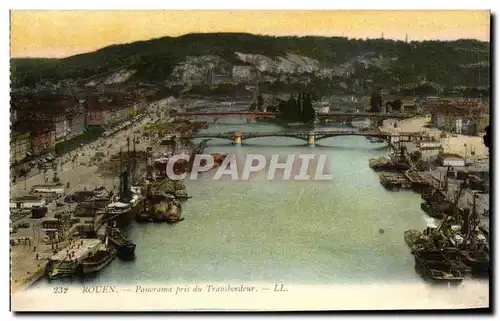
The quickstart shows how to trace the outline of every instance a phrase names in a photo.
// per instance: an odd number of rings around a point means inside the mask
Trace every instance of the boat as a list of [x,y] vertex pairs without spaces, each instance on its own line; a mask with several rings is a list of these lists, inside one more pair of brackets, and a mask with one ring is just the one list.
[[151,205],[151,220],[154,222],[166,222],[170,224],[178,223],[184,219],[181,216],[182,211],[180,202],[175,199],[170,199]]
[[471,273],[472,269],[463,262],[462,255],[459,249],[452,247],[450,243],[446,242],[443,243],[443,237],[437,234],[438,229],[432,228],[424,229],[425,234],[416,230],[409,230],[404,233],[406,243],[412,250],[432,252],[439,251],[440,255],[444,257],[453,268],[465,274]]
[[154,222],[164,222],[165,220],[165,214],[168,210],[169,206],[168,203],[164,202],[159,202],[161,203],[156,203],[151,205],[150,214],[151,212],[151,220]]
[[372,143],[383,143],[385,140],[384,139],[379,137],[375,137],[367,136],[367,139]]
[[464,251],[460,251],[461,255],[461,259],[463,263],[471,268],[471,272],[475,274],[484,274],[489,273],[490,267],[490,259],[489,255],[486,250],[484,251],[462,250]]
[[444,214],[426,201],[421,203],[421,209],[431,217],[433,218],[442,219],[444,216]]
[[124,227],[128,225],[133,221],[135,217],[135,213],[132,209],[131,205],[127,203],[121,202],[115,202],[108,204],[106,212],[104,216],[104,219],[109,225],[117,227]]
[[373,158],[369,160],[369,167],[375,170],[390,170],[394,168],[393,164],[391,159],[387,157],[381,157],[377,158]]
[[472,273],[473,270],[470,265],[469,265],[464,262],[463,255],[459,249],[452,247],[448,247],[441,250],[443,254],[453,267],[458,270],[464,274],[468,274]]
[[182,215],[181,217],[182,211],[181,204],[176,200],[172,200],[169,204],[168,210],[165,214],[165,219],[167,223],[172,224],[177,223],[183,220]]
[[410,183],[403,175],[395,173],[384,172],[379,175],[380,182],[386,189],[391,190],[395,190],[407,188],[411,187]]
[[180,200],[183,201],[184,201],[191,198],[192,197],[188,195],[185,189],[179,189],[181,190],[176,190],[174,196],[175,194],[175,198]]
[[478,227],[479,223],[476,207],[476,196],[472,199],[474,200],[472,210],[468,209],[464,210],[462,214],[464,218],[461,225],[457,224],[454,228],[450,229],[448,237],[450,241],[454,243],[460,250],[462,260],[465,265],[470,266],[473,274],[478,274],[483,275],[490,272],[490,257],[487,240],[485,236]]
[[130,260],[135,258],[135,252],[136,244],[127,239],[122,235],[121,231],[117,228],[109,227],[106,230],[106,236],[108,240],[108,245],[112,248],[116,249],[118,257],[124,260]]
[[406,243],[412,250],[415,249],[431,245],[431,241],[428,237],[424,236],[422,232],[415,230],[408,230],[404,232],[404,238]]
[[460,282],[463,280],[463,273],[453,267],[447,259],[443,255],[440,251],[429,249],[423,248],[419,248],[421,249],[416,249],[411,252],[414,255],[417,266],[422,268],[426,275],[424,275],[428,277],[435,281]]
[[116,249],[110,248],[101,248],[94,253],[88,258],[83,260],[82,264],[82,268],[83,274],[88,274],[100,271],[114,259],[117,253]]
[[140,212],[142,213],[137,214],[135,219],[137,223],[147,223],[152,221],[151,216],[150,214],[145,212]]
[[92,256],[94,252],[102,246],[101,240],[97,239],[80,239],[70,243],[69,247],[63,249],[53,255],[50,259],[47,268],[47,273],[49,280],[59,278],[70,276],[81,273],[81,264],[84,259],[89,256]]
[[[135,157],[136,153],[134,145],[134,150],[132,155],[134,155],[134,163],[131,171],[128,163],[124,171],[122,168],[122,151],[120,148],[120,185],[119,194],[115,201],[108,204],[106,213],[104,218],[108,225],[120,228],[131,224],[143,208],[144,198],[141,194],[140,187],[135,186],[131,186],[131,180],[134,180],[136,165],[136,161]],[[129,149],[127,155],[131,154]]]
[[48,266],[47,275],[49,280],[53,280],[71,276],[77,273],[78,269],[78,263],[74,261],[64,261],[60,262],[51,262],[50,266]]
[[133,218],[134,218],[142,211],[144,204],[144,198],[142,195],[133,193],[129,202],[129,204],[130,204]]

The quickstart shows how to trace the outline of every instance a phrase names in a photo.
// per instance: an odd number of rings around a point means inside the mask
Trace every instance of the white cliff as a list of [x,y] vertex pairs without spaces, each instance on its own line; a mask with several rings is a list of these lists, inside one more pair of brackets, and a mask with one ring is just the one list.
[[260,54],[248,54],[236,52],[236,56],[243,62],[253,65],[258,70],[262,72],[281,73],[291,73],[289,74],[309,72],[310,73],[318,71],[320,65],[318,61],[309,57],[288,53],[284,56],[275,57],[274,59]]
[[136,73],[136,70],[121,70],[116,72],[115,72],[110,75],[106,78],[104,79],[103,84],[114,84],[123,83],[125,82]]

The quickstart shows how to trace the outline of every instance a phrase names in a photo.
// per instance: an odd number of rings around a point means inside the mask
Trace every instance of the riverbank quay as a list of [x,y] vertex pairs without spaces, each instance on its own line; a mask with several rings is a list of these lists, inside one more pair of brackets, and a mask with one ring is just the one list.
[[[476,198],[475,204],[479,219],[480,221],[480,227],[489,234],[490,224],[489,220],[490,210],[490,203],[489,201],[490,197],[489,193],[480,193],[470,188],[464,188],[458,199],[458,203],[457,204],[459,208],[471,208],[474,203],[474,195]],[[434,190],[437,190],[441,184],[442,185],[443,178],[446,174],[447,168],[443,167],[439,167],[431,171],[425,171],[419,173]],[[454,202],[458,192],[462,184],[462,181],[451,178],[446,178],[447,188],[440,188],[445,197],[445,201]]]
[[[52,229],[45,223],[70,213],[75,209],[77,203],[66,203],[62,201],[63,195],[56,197],[45,197],[38,195],[38,198],[47,200],[47,213],[41,218],[32,218],[30,211],[26,208],[26,214],[14,214],[19,210],[14,210],[11,214],[11,245],[10,249],[11,267],[11,292],[21,291],[40,279],[45,273],[48,260],[53,254],[54,250],[63,250],[68,245],[66,241],[61,241],[56,244],[47,241],[46,231]],[[112,155],[127,149],[127,138],[132,137],[135,131],[141,131],[148,122],[147,117],[142,117],[137,120],[132,121],[128,127],[107,137],[103,137],[89,145],[81,146],[76,150],[70,153],[74,160],[69,159],[44,173],[39,173],[24,180],[20,180],[10,185],[11,199],[18,199],[31,194],[32,187],[46,183],[46,178],[50,178],[57,174],[65,195],[84,190],[92,190],[97,187],[103,187],[110,191],[116,190],[117,180],[99,175],[97,165],[93,160],[99,152],[103,156],[101,161],[109,160]],[[149,109],[152,113],[161,102],[156,102],[149,105]],[[136,146],[138,150],[146,150],[147,144],[143,143]],[[28,228],[14,228],[12,227],[29,224]],[[176,107],[176,103],[168,106]],[[66,231],[69,226],[62,228]]]
[[[427,128],[430,119],[426,116],[396,122],[397,126],[393,123],[385,124],[384,128],[388,129],[396,127],[402,131],[419,131],[424,132],[427,142],[423,143],[415,142],[398,142],[391,145],[391,157],[371,160],[370,165],[375,171],[383,166],[389,167],[394,165],[395,155],[400,155],[407,164],[407,168],[398,170],[406,176],[423,186],[419,190],[421,194],[434,195],[436,191],[441,197],[435,197],[434,201],[443,204],[447,203],[460,209],[476,210],[480,230],[489,235],[490,191],[489,152],[484,143],[482,137],[459,135],[452,135],[433,128]],[[425,170],[419,168],[424,162],[427,166]]]
[[[92,166],[91,159],[99,152],[104,154],[103,159],[108,161],[110,156],[127,148],[127,137],[132,137],[135,131],[143,130],[149,121],[148,117],[141,117],[140,121],[135,121],[128,127],[108,137],[103,137],[92,144],[81,146],[76,150],[62,158],[63,162],[59,162],[58,166],[54,168],[49,168],[46,173],[41,172],[26,179],[22,179],[10,184],[11,197],[13,198],[27,194],[34,185],[45,184],[45,178],[52,178],[55,172],[61,181],[65,184],[69,181],[70,185],[64,192],[69,193],[84,188],[88,182],[90,186],[96,186],[109,185],[110,182],[96,175],[96,166]],[[157,111],[160,107],[165,108],[168,106],[175,108],[182,102],[174,101],[176,103],[166,104],[162,101],[149,104],[147,111],[149,115]],[[137,144],[138,149],[143,148],[143,144]]]
[[21,291],[27,288],[45,275],[49,259],[53,254],[55,249],[64,249],[69,243],[66,239],[56,244],[48,242],[44,236],[45,232],[42,222],[53,219],[56,213],[50,211],[50,216],[38,219],[29,219],[30,227],[21,229],[21,228],[15,233],[11,234],[11,240],[26,238],[30,241],[14,244],[11,243],[10,250],[10,263],[11,268],[10,272],[11,280],[11,292]]
[[[402,132],[423,132],[426,136],[434,138],[436,141],[439,140],[443,147],[443,152],[445,153],[456,154],[468,158],[469,158],[472,163],[475,159],[487,159],[489,156],[489,150],[484,144],[482,137],[476,136],[457,135],[444,132],[436,128],[428,127],[431,121],[431,117],[417,117],[408,119],[395,121],[393,120],[385,122],[384,126],[381,127],[382,130],[394,130],[396,129]],[[470,155],[473,150],[474,156]],[[467,148],[464,147],[466,144]]]
[[[438,282],[462,282],[465,276],[482,277],[489,275],[491,268],[489,209],[490,190],[489,165],[489,152],[484,145],[482,137],[471,137],[446,133],[429,127],[429,118],[415,118],[396,123],[385,124],[385,128],[391,127],[395,130],[404,130],[420,131],[425,139],[416,141],[396,139],[389,142],[389,157],[370,160],[369,166],[376,171],[392,169],[401,174],[390,174],[396,176],[402,174],[411,181],[412,189],[419,192],[422,199],[421,208],[432,220],[432,224],[422,231],[408,230],[404,232],[404,239],[409,247],[423,278]],[[389,174],[380,172],[381,182],[384,186],[384,178]]]

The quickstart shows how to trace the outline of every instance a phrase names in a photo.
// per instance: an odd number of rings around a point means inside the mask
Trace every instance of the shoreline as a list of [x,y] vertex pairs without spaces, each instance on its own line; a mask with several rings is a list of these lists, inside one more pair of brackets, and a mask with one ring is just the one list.
[[[23,287],[23,289],[21,289],[21,286],[17,286],[20,288],[13,291],[12,290],[13,294],[15,292],[21,292],[28,288],[34,284],[37,283],[35,282],[41,278],[42,277],[38,277],[38,279],[32,280],[34,279],[29,279],[28,282],[29,284],[28,285]],[[40,273],[40,271],[36,271],[39,273]],[[118,135],[120,135],[119,133]],[[36,272],[35,273],[36,275]]]

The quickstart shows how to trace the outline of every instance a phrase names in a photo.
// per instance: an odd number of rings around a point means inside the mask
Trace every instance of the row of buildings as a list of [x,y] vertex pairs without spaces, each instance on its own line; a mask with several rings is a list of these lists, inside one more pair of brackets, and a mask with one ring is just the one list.
[[480,100],[464,99],[437,99],[427,109],[431,116],[431,122],[433,126],[441,130],[452,133],[472,136],[483,135],[484,132],[490,121],[489,104]]
[[12,164],[19,163],[28,158],[44,154],[54,150],[56,145],[61,142],[67,141],[82,135],[88,130],[94,127],[107,127],[112,126],[125,120],[137,112],[142,106],[134,95],[129,93],[109,93],[84,95],[54,94],[12,94],[11,99],[11,130],[10,143],[11,155],[10,159]]

